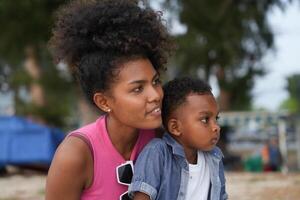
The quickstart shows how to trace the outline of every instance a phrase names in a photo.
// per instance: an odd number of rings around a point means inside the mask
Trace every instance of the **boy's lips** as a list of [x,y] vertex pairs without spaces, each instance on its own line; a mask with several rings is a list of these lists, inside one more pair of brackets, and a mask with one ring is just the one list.
[[217,137],[214,138],[210,141],[214,144],[216,144],[218,142],[219,138]]

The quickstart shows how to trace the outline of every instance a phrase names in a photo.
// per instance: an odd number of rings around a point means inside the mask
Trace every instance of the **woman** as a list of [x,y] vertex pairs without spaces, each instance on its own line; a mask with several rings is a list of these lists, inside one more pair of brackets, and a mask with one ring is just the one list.
[[50,44],[56,62],[65,62],[70,66],[88,99],[99,109],[107,113],[95,122],[70,133],[58,148],[48,173],[46,189],[46,200],[74,199],[103,200],[127,199],[128,181],[121,170],[132,166],[130,161],[134,161],[141,150],[154,136],[154,129],[161,125],[161,103],[163,95],[158,71],[163,68],[169,54],[173,47],[170,37],[163,25],[159,14],[148,8],[140,8],[134,0],[103,0],[101,1],[79,1],[71,3],[60,9]]

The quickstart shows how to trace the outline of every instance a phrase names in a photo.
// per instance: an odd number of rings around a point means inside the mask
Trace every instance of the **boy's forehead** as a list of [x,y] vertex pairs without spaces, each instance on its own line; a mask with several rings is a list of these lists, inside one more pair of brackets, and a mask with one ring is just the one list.
[[193,111],[202,112],[206,112],[210,110],[212,108],[216,106],[216,102],[213,95],[209,93],[200,94],[196,93],[192,93],[188,95],[187,95],[185,99],[184,103],[178,106],[177,110],[180,112],[189,112]]
[[208,101],[208,97],[211,98],[209,97],[213,97],[213,95],[209,93],[190,93],[190,94],[186,96],[185,101],[185,105],[190,105],[201,102],[206,102]]

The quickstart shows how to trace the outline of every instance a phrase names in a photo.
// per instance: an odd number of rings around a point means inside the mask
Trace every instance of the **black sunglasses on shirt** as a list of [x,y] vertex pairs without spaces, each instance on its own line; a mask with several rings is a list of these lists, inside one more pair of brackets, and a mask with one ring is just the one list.
[[[126,161],[126,162],[116,167],[117,180],[119,184],[125,185],[129,186],[131,182],[133,175],[134,170],[133,169],[133,161]],[[129,200],[131,199],[128,194],[128,191],[127,191],[121,195],[119,199],[120,200]]]

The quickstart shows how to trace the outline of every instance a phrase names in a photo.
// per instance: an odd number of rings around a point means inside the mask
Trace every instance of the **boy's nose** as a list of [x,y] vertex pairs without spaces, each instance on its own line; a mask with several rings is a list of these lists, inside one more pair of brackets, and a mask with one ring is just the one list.
[[214,123],[213,126],[212,130],[213,128],[213,132],[218,133],[220,132],[220,128],[221,129],[219,124],[218,123]]

